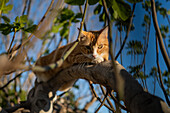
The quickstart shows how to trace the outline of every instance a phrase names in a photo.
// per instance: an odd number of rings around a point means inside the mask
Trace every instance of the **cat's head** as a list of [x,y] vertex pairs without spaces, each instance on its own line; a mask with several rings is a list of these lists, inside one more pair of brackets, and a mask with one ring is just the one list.
[[108,27],[106,27],[98,31],[93,31],[85,32],[87,31],[82,31],[80,38],[80,43],[79,43],[81,51],[83,54],[84,55],[93,60],[92,61],[92,62],[97,63],[99,63],[103,61],[108,60],[109,52],[109,45],[107,37],[108,35]]

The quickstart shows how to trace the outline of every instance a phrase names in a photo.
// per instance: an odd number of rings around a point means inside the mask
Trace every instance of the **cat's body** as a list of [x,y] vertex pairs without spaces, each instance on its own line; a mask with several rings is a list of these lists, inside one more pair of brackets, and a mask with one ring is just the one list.
[[[108,27],[105,28],[99,31],[92,31],[88,32],[82,31],[79,44],[77,46],[63,63],[61,67],[51,70],[44,72],[35,72],[36,75],[38,79],[38,82],[42,81],[46,82],[47,81],[54,76],[62,69],[68,68],[69,67],[76,63],[85,63],[90,62],[95,63],[99,63],[103,61],[108,60],[109,54],[108,40],[107,37]],[[40,58],[37,60],[36,65],[40,66],[44,66],[48,65],[57,61],[63,56],[65,52],[69,50],[75,42],[68,44],[59,48],[48,55]],[[59,90],[65,91],[71,86],[72,86],[75,81],[74,79],[74,81],[70,81],[69,83],[63,85]]]

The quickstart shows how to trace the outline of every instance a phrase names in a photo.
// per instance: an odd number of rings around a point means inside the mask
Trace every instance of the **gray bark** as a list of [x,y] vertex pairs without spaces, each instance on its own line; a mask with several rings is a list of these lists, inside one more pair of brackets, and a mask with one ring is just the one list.
[[[167,105],[162,99],[144,91],[141,85],[127,72],[123,66],[116,62],[116,72],[114,69],[110,60],[106,62],[103,62],[99,64],[95,65],[89,65],[79,64],[71,67],[62,71],[56,76],[46,83],[42,83],[38,84],[32,91],[31,89],[28,99],[31,104],[31,110],[37,112],[47,112],[52,111],[53,101],[55,96],[55,92],[62,86],[62,84],[69,82],[70,80],[83,79],[89,80],[96,84],[100,84],[108,88],[110,88],[122,95],[123,95],[121,99],[123,100],[128,110],[132,113],[170,113],[170,109]],[[122,86],[116,81],[121,81],[117,79],[117,78],[121,78]],[[123,92],[119,92],[120,90],[119,88],[123,89],[121,91]],[[120,76],[118,77],[116,78],[116,76]],[[117,73],[117,75],[114,74]]]

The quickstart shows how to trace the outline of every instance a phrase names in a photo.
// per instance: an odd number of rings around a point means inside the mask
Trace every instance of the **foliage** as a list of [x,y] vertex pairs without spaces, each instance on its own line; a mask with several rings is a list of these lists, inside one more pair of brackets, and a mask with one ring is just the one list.
[[24,101],[25,100],[27,95],[26,91],[25,91],[21,89],[19,90],[21,91],[17,91],[16,89],[16,85],[14,83],[10,85],[11,87],[4,91],[2,90],[0,90],[0,106],[3,107],[7,107],[8,106],[9,107],[13,105],[13,104],[17,104],[19,100],[22,101]]
[[0,3],[0,15],[2,13],[6,14],[10,11],[12,10],[13,6],[12,4],[6,4],[10,1],[8,0],[1,0]]
[[143,52],[143,43],[142,45],[141,41],[133,40],[131,42],[130,40],[127,44],[127,47],[126,48],[130,50],[127,51],[127,55],[131,54],[135,55],[138,54],[142,54]]
[[28,21],[27,19],[27,15],[25,15],[18,17],[18,15],[15,19],[15,23],[14,21],[11,25],[9,22],[10,22],[10,19],[6,18],[3,17],[3,18],[5,22],[6,23],[1,23],[0,26],[0,31],[2,31],[2,34],[7,35],[12,32],[19,32],[17,31],[21,30],[32,33],[36,28],[36,25],[33,25],[26,28],[25,27]]
[[82,14],[80,13],[75,14],[73,11],[67,8],[64,8],[61,13],[54,21],[54,26],[52,27],[52,31],[50,32],[57,33],[59,32],[61,37],[65,37],[63,38],[68,39],[69,31],[69,25],[70,27],[72,23],[76,23],[80,21],[79,20],[82,16]]

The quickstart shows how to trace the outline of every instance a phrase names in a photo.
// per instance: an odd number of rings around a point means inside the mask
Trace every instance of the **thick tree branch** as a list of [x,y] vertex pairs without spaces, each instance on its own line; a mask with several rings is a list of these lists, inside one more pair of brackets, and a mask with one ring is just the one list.
[[[53,103],[55,99],[55,92],[64,84],[70,81],[71,80],[80,79],[78,78],[89,80],[93,82],[93,83],[100,84],[117,92],[118,91],[116,82],[115,71],[110,60],[106,62],[103,62],[99,64],[94,65],[82,64],[76,65],[64,70],[59,73],[53,78],[46,83],[41,83],[36,85],[36,87],[32,89],[29,93],[28,98],[29,103],[31,103],[31,112],[52,112],[53,108]],[[127,109],[132,113],[169,113],[170,111],[170,110],[165,102],[161,99],[144,91],[141,85],[126,71],[124,67],[117,62],[115,62],[118,75],[122,77],[122,82],[124,82],[124,87],[123,92],[124,90],[124,96],[123,100],[125,104]]]
[[[112,89],[117,92],[118,90],[116,84],[115,70],[113,69],[112,62],[108,61],[95,65],[86,65],[82,64],[76,65],[64,70],[58,74],[53,78],[46,83],[42,83],[38,85],[35,89],[30,92],[33,92],[29,94],[28,100],[30,101],[32,110],[34,111],[38,111],[43,110],[50,111],[52,110],[53,100],[56,91],[64,84],[70,81],[70,80],[79,79],[79,78],[89,80],[93,82],[93,83],[100,84],[106,87],[108,87]],[[117,62],[115,62],[116,64],[116,68],[118,72],[119,76],[121,76],[124,83],[124,87],[123,92],[124,90],[124,96],[123,100],[128,110],[132,113],[166,113],[170,112],[170,110],[165,102],[161,99],[144,91],[141,85],[126,71],[124,67]],[[36,104],[38,103],[42,103],[42,102],[46,104]]]
[[157,17],[155,5],[155,1],[153,0],[151,0],[151,4],[152,14],[153,21],[156,33],[157,33],[159,43],[161,52],[163,56],[165,63],[170,73],[170,60],[165,49],[162,38],[161,31],[160,31],[157,19]]

